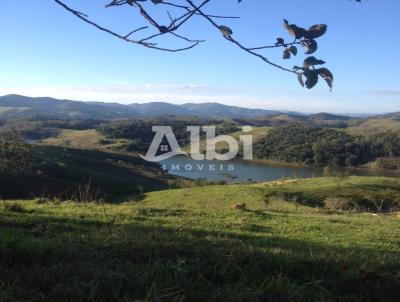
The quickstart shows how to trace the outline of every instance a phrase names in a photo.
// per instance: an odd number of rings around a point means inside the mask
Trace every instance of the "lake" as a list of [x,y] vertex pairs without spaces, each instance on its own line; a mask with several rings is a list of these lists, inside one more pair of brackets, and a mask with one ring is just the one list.
[[210,161],[204,160],[200,161],[184,156],[176,156],[160,162],[163,169],[174,175],[194,179],[205,179],[209,181],[226,181],[231,183],[252,181],[261,182],[265,182],[285,178],[306,178],[322,176],[323,172],[321,168],[293,166],[246,161]]
[[[182,156],[176,156],[160,162],[163,169],[174,175],[194,179],[205,179],[209,181],[225,181],[229,183],[238,183],[251,181],[260,182],[265,182],[272,181],[284,178],[306,178],[319,177],[323,175],[323,169],[318,167],[311,167],[256,161],[213,161],[201,160],[203,161],[194,160],[190,157]],[[400,171],[379,171],[352,169],[339,169],[335,172],[343,173],[347,175],[372,176],[400,177]]]

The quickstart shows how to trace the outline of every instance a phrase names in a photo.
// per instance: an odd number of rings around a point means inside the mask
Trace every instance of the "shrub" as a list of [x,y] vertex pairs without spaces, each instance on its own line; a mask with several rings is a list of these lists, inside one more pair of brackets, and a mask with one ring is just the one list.
[[358,209],[358,207],[356,203],[350,200],[345,199],[337,197],[330,197],[326,199],[325,198],[324,204],[325,208],[333,210],[354,210]]
[[373,203],[374,206],[377,212],[380,212],[387,211],[399,205],[400,204],[400,200],[398,192],[394,190],[390,189],[386,189],[382,190],[369,192],[366,194],[366,198]]
[[98,143],[101,145],[108,145],[113,143],[113,141],[106,139],[102,139],[101,141],[100,139]]
[[382,158],[378,158],[375,162],[375,166],[380,169],[395,170],[400,169],[400,157],[391,157],[393,158],[385,157],[380,157]]

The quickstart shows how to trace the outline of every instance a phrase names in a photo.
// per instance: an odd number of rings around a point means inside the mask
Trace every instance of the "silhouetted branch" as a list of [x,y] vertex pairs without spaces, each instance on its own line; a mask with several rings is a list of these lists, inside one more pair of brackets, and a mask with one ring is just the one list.
[[[331,72],[325,68],[316,69],[315,66],[324,64],[325,62],[314,57],[309,57],[304,60],[302,67],[294,66],[292,70],[273,62],[258,51],[280,48],[283,49],[283,59],[289,59],[293,56],[296,56],[298,52],[297,46],[301,46],[305,48],[307,55],[313,54],[318,48],[317,38],[326,33],[327,26],[323,24],[318,24],[311,27],[307,30],[303,28],[284,20],[284,26],[295,39],[289,43],[285,42],[283,38],[278,38],[275,44],[256,47],[247,47],[244,43],[233,37],[233,33],[232,29],[224,25],[217,24],[217,20],[224,19],[236,19],[240,17],[211,14],[204,11],[204,7],[214,0],[198,0],[197,3],[192,0],[185,0],[187,5],[182,4],[183,0],[113,0],[104,6],[107,8],[125,6],[133,7],[138,12],[138,16],[145,20],[149,24],[135,29],[124,35],[104,27],[89,19],[88,15],[81,12],[70,7],[60,0],[53,0],[58,4],[71,13],[83,21],[106,33],[124,41],[153,49],[170,52],[178,52],[188,50],[193,48],[206,40],[200,39],[194,39],[178,33],[178,30],[195,17],[200,17],[204,19],[215,28],[221,32],[224,38],[245,52],[262,60],[263,62],[281,70],[297,75],[300,83],[308,88],[313,88],[318,81],[318,76],[321,76],[328,84],[332,89],[333,77]],[[155,40],[163,35],[169,35],[188,44],[187,46],[172,48],[160,47]],[[168,24],[163,25],[160,20],[156,20],[152,14],[155,10],[164,8],[169,20]],[[151,28],[155,29],[156,31],[144,37],[133,39],[133,35],[140,33]],[[237,0],[238,4],[245,0]],[[307,79],[305,83],[303,81],[303,76]],[[357,2],[361,2],[361,0],[353,0]]]
[[[88,19],[87,15],[76,10],[71,8],[59,0],[53,0],[58,4],[71,13],[83,21],[93,26],[99,30],[107,33],[113,36],[126,42],[141,45],[148,48],[164,51],[173,52],[177,52],[181,51],[188,50],[198,45],[202,41],[193,41],[192,44],[186,47],[172,49],[168,48],[158,47],[157,43],[147,42],[145,41],[149,39],[134,40],[129,38],[131,35],[141,30],[149,28],[145,26],[139,28],[132,31],[126,35],[122,35],[117,33],[94,22]],[[189,41],[182,37],[178,37],[183,40]],[[122,5],[120,2],[114,5]],[[155,37],[159,35],[154,35]],[[110,6],[111,4],[107,5]]]

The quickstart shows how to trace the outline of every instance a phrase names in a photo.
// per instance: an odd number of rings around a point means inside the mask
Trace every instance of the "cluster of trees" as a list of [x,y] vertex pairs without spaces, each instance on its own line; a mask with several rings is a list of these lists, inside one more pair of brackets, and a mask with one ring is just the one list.
[[254,148],[256,157],[281,161],[309,164],[324,166],[351,167],[362,165],[381,157],[392,157],[400,155],[400,134],[395,132],[378,133],[368,136],[359,137],[353,136],[343,131],[339,131],[334,129],[315,127],[309,127],[301,125],[290,125],[275,128],[264,138],[256,142]]
[[14,132],[8,132],[10,133],[0,134],[0,198],[13,196],[14,192],[20,192],[25,188],[21,188],[19,180],[29,178],[34,172],[36,160],[35,160],[33,147],[25,142],[23,138],[18,134]]
[[122,121],[117,121],[101,125],[97,130],[108,138],[125,139],[131,140],[131,143],[125,148],[130,152],[146,152],[148,149],[154,137],[153,126],[170,126],[173,130],[179,144],[182,146],[186,145],[190,143],[190,132],[187,132],[187,126],[201,126],[216,125],[216,135],[227,134],[240,130],[239,126],[235,123],[230,121],[214,120],[206,120],[198,118],[184,118],[180,119],[162,118],[157,119],[136,120]]
[[310,115],[303,115],[287,113],[288,114],[271,115],[261,116],[253,118],[243,119],[233,119],[233,121],[239,124],[243,125],[247,125],[259,127],[273,127],[290,125],[294,123],[309,126],[327,127],[334,128],[347,128],[359,122],[357,119],[353,119],[349,117],[334,115],[325,113]]
[[0,180],[4,181],[5,179],[14,175],[29,174],[32,170],[34,161],[33,158],[33,150],[31,145],[27,144],[19,134],[12,132],[11,132],[0,135]]

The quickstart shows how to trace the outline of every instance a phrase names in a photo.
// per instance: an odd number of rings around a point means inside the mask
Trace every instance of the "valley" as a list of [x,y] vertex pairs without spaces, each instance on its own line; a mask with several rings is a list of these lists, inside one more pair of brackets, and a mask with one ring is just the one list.
[[[395,301],[399,294],[400,215],[399,142],[399,114],[360,118],[327,114],[301,115],[284,113],[247,117],[248,111],[241,117],[208,117],[167,115],[147,117],[100,119],[91,113],[85,118],[60,118],[65,112],[50,116],[20,116],[0,121],[0,198],[0,301],[25,301],[45,299],[59,301],[84,300],[88,297],[94,301],[132,301],[323,301]],[[139,154],[146,154],[154,135],[153,125],[170,125],[182,150],[189,151],[190,141],[185,127],[215,125],[217,135],[229,135],[237,139],[244,134],[242,126],[252,126],[254,160],[249,162],[237,159],[228,162],[196,161],[187,157],[174,157],[159,163],[152,163],[142,159]],[[217,152],[226,153],[227,144],[217,144]],[[205,136],[201,134],[200,150],[205,151]]]

